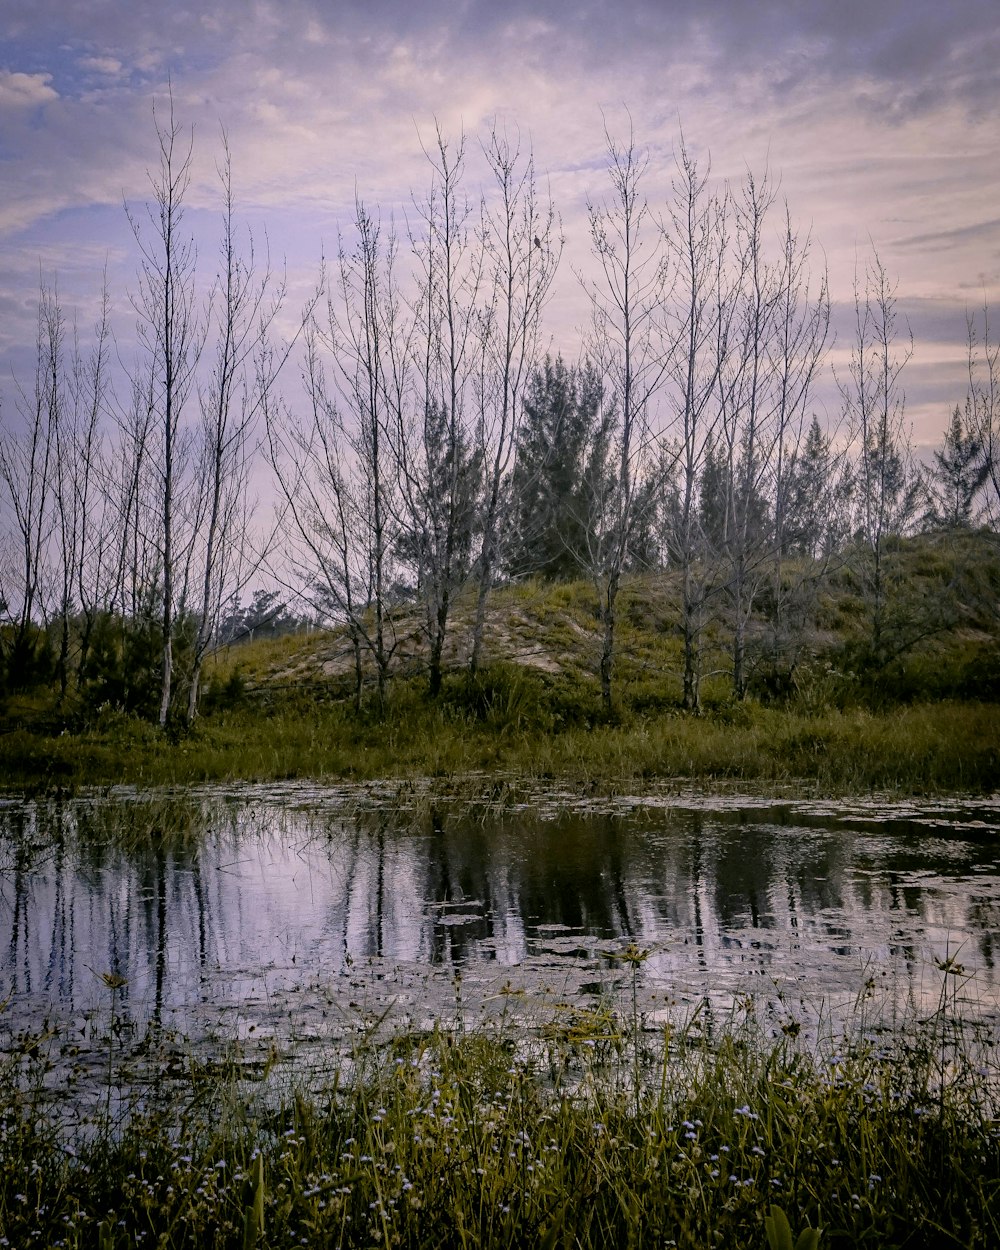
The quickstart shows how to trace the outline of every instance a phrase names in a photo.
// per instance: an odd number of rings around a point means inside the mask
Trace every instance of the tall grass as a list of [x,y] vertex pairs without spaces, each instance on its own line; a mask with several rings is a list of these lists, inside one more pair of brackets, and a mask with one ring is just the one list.
[[210,1079],[192,1057],[186,1073],[109,1130],[68,1137],[42,1093],[46,1047],[64,1043],[50,1036],[6,1059],[0,1074],[0,1246],[211,1247],[367,1246],[454,1247],[747,1247],[818,1229],[820,1246],[993,1247],[1000,1242],[1000,1128],[997,1121],[997,1040],[952,1028],[943,991],[942,1011],[921,1026],[820,1053],[806,1051],[789,1035],[776,1044],[735,1019],[710,1042],[694,1027],[666,1028],[653,1038],[633,1011],[593,1013],[570,1028],[553,1026],[529,1044],[500,1028],[362,1037],[349,1063],[274,1102],[249,1087],[241,1070],[215,1064]]
[[263,707],[231,710],[203,718],[193,731],[171,740],[132,718],[110,716],[81,734],[50,737],[21,731],[0,737],[0,773],[7,783],[35,789],[119,781],[144,785],[230,779],[452,777],[484,770],[578,783],[608,785],[677,778],[705,785],[782,786],[823,793],[896,792],[901,793],[988,792],[1000,787],[1000,705],[955,703],[913,705],[882,714],[856,709],[808,713],[749,704],[725,706],[698,718],[671,712],[623,715],[614,723],[605,723],[557,692],[554,702],[540,702],[530,679],[507,678],[466,693],[461,685],[436,705],[408,686],[397,690],[388,713],[357,716],[346,706],[296,697]]

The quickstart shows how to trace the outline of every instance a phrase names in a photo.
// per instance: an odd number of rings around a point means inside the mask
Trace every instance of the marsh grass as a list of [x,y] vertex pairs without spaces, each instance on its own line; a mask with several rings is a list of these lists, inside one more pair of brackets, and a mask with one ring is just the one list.
[[[211,1247],[361,1246],[726,1247],[809,1244],[816,1229],[820,1246],[993,1247],[1000,1241],[1000,1137],[996,1038],[953,1017],[958,966],[944,961],[939,1011],[890,1035],[861,1031],[854,1042],[806,1049],[790,1031],[775,1041],[743,1010],[710,1037],[692,1021],[652,1032],[626,993],[621,1010],[595,1010],[523,1039],[504,1026],[361,1033],[349,1059],[276,1092],[260,1071],[251,1079],[236,1055],[205,1064],[192,1055],[105,1132],[67,1132],[44,1076],[52,1049],[66,1043],[49,1029],[6,1053],[0,1073],[0,1246]],[[626,949],[622,958],[634,974],[646,952]]]
[[600,719],[596,698],[576,697],[569,682],[505,669],[481,677],[472,689],[464,676],[452,679],[439,703],[430,703],[415,686],[398,685],[385,715],[370,710],[358,717],[342,702],[316,702],[298,692],[261,706],[232,709],[201,718],[194,729],[173,741],[133,718],[115,717],[80,733],[51,736],[20,731],[0,736],[0,773],[11,786],[44,791],[91,783],[126,782],[145,786],[239,779],[454,777],[485,771],[592,787],[674,778],[701,784],[792,785],[809,794],[990,792],[1000,786],[1000,705],[967,703],[916,704],[882,714],[856,708],[809,713],[754,704],[724,705],[698,718],[665,711],[623,714],[610,723]]

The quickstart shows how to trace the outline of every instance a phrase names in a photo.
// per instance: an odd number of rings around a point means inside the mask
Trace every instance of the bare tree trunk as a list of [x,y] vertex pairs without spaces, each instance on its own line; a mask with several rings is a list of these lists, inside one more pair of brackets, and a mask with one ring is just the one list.
[[638,517],[639,490],[656,460],[649,407],[665,376],[670,355],[663,336],[662,308],[669,287],[661,233],[655,228],[641,185],[649,158],[638,150],[631,132],[627,144],[619,146],[606,131],[611,196],[607,203],[589,203],[591,248],[601,267],[601,279],[585,284],[592,313],[592,353],[622,408],[613,471],[599,505],[607,521],[591,550],[590,567],[598,597],[603,633],[599,666],[604,714],[613,713],[613,675],[615,654],[616,606],[623,573],[628,566],[631,539]]
[[1000,529],[1000,341],[991,338],[989,305],[984,304],[980,326],[978,317],[969,316],[967,320],[967,358],[969,381],[966,406],[966,426],[981,446],[986,476],[986,512],[994,529]]
[[681,628],[683,643],[683,708],[694,713],[700,712],[701,638],[705,601],[712,588],[704,562],[709,553],[698,515],[698,484],[708,446],[719,419],[713,404],[721,367],[727,353],[732,301],[725,285],[724,260],[727,243],[728,201],[707,195],[708,170],[703,175],[682,142],[669,207],[668,245],[677,271],[677,298],[672,309],[670,383],[677,417],[677,458],[681,480],[678,490],[678,512],[668,530],[667,547],[670,560],[680,571],[682,585]]
[[181,421],[200,351],[201,330],[195,311],[195,248],[190,238],[181,236],[185,198],[191,175],[193,136],[183,143],[180,125],[175,120],[171,94],[167,120],[162,124],[153,111],[159,150],[159,171],[150,175],[153,203],[146,206],[145,223],[127,209],[130,224],[142,255],[139,282],[131,301],[139,318],[139,332],[147,360],[150,402],[160,426],[161,450],[159,504],[159,539],[161,562],[160,627],[161,649],[161,686],[157,721],[164,728],[171,709],[175,613],[176,505],[180,459]]
[[34,621],[36,607],[45,613],[45,605],[41,600],[46,553],[55,520],[52,515],[53,471],[59,416],[59,360],[61,352],[62,316],[54,293],[42,285],[39,295],[34,386],[29,391],[17,383],[18,407],[23,432],[0,431],[0,479],[9,500],[14,521],[17,551],[15,580],[16,591],[10,602],[5,595],[3,607],[12,619],[12,637],[7,656],[7,679],[18,685],[29,675],[35,654]]
[[386,707],[389,671],[396,648],[395,617],[389,603],[400,504],[392,457],[392,434],[401,417],[407,383],[406,354],[408,328],[401,324],[395,266],[397,243],[391,227],[385,236],[379,222],[358,200],[355,221],[358,242],[350,254],[340,247],[337,301],[328,301],[329,344],[336,360],[340,393],[353,422],[348,439],[356,460],[358,479],[352,490],[359,531],[354,538],[359,549],[365,553],[367,584],[363,598],[368,619],[355,622],[376,669],[376,696],[380,710]]
[[113,549],[113,507],[103,459],[102,420],[106,415],[109,400],[108,361],[110,339],[108,291],[106,277],[102,289],[100,314],[95,327],[95,343],[89,358],[80,367],[75,378],[76,406],[81,416],[74,487],[79,520],[79,554],[76,589],[81,616],[77,681],[86,670],[92,637],[99,612],[108,608],[112,590],[109,554]]
[[561,255],[562,241],[552,204],[538,204],[531,152],[522,164],[519,151],[493,131],[486,149],[498,198],[495,208],[487,207],[484,216],[484,243],[489,282],[488,305],[480,317],[480,375],[479,382],[481,450],[486,478],[477,598],[469,667],[473,676],[480,666],[488,600],[496,575],[499,511],[503,488],[514,459],[523,390],[536,352],[541,315]]
[[613,669],[615,653],[616,605],[620,584],[620,576],[617,570],[612,570],[607,583],[605,600],[602,605],[603,630],[599,670],[602,704],[606,716],[611,716],[613,709]]
[[[223,134],[223,161],[219,169],[224,201],[224,222],[218,284],[212,298],[218,323],[215,362],[207,393],[201,398],[203,477],[208,500],[201,534],[191,536],[199,544],[202,563],[195,635],[189,673],[187,718],[190,723],[197,715],[202,665],[214,635],[226,596],[238,596],[260,559],[248,565],[245,555],[250,519],[248,492],[254,429],[266,393],[287,358],[290,345],[277,361],[268,350],[268,334],[284,300],[284,284],[273,287],[268,264],[258,277],[252,236],[245,256],[239,255],[233,203],[231,160],[227,139]],[[212,308],[206,314],[206,325],[212,321]]]
[[[789,610],[792,593],[785,586],[785,557],[788,550],[789,510],[795,475],[811,436],[816,437],[808,416],[813,384],[827,351],[830,317],[830,303],[827,274],[824,269],[814,297],[806,268],[811,240],[797,236],[786,204],[783,252],[780,261],[775,343],[770,358],[777,386],[773,489],[773,548],[772,571],[773,627],[771,651],[772,678],[790,675],[802,643],[801,632],[794,638]],[[815,494],[814,507],[824,513],[828,533],[834,529],[836,483],[832,475]],[[821,572],[818,565],[792,582],[800,600],[802,587],[807,578],[815,579]]]
[[891,651],[886,637],[888,594],[885,562],[887,538],[904,532],[918,507],[918,480],[913,473],[905,420],[905,400],[901,386],[901,373],[912,354],[912,334],[903,350],[897,347],[898,334],[894,290],[877,253],[867,268],[864,292],[855,279],[855,337],[848,377],[840,383],[845,416],[857,450],[857,473],[860,496],[861,574],[865,590],[869,626],[868,659],[877,674],[884,666]]
[[683,668],[683,688],[682,705],[685,710],[697,713],[701,710],[700,688],[701,666],[700,648],[701,630],[700,608],[703,600],[692,592],[690,570],[685,570],[682,612],[682,630],[684,663]]
[[433,169],[433,185],[426,202],[417,205],[423,231],[410,237],[419,270],[412,358],[418,391],[411,419],[399,412],[393,438],[405,531],[401,546],[411,567],[418,571],[418,588],[424,599],[428,638],[429,693],[434,698],[442,689],[444,652],[454,594],[468,581],[474,562],[473,550],[480,513],[482,462],[471,414],[476,310],[483,279],[484,253],[468,223],[470,209],[461,196],[464,138],[453,152],[438,129],[434,149],[427,153]]

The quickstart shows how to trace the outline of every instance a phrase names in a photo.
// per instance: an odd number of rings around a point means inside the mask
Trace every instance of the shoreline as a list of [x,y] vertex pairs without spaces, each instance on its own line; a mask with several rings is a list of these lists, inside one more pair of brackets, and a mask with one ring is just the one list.
[[671,788],[803,798],[840,798],[858,795],[977,797],[1000,791],[1000,704],[955,702],[913,704],[880,713],[854,709],[812,714],[745,704],[692,718],[672,713],[623,717],[617,722],[540,728],[530,710],[501,723],[415,699],[380,718],[356,714],[338,704],[303,703],[210,714],[189,729],[167,734],[139,719],[108,710],[80,731],[41,732],[23,726],[0,733],[0,789],[41,794],[117,784],[148,786],[293,780],[358,783],[426,778],[445,792],[507,783],[567,786],[586,793]]

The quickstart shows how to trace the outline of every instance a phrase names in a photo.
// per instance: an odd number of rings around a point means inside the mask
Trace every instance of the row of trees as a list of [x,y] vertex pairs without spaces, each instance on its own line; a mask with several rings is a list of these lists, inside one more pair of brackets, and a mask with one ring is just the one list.
[[[632,570],[668,570],[677,587],[685,707],[698,709],[705,633],[710,621],[725,625],[734,695],[746,694],[752,649],[777,672],[793,663],[821,578],[850,551],[865,589],[873,663],[890,657],[887,543],[916,526],[968,526],[1000,512],[1000,364],[986,316],[969,322],[969,390],[929,471],[919,471],[910,454],[901,374],[913,349],[889,277],[876,255],[856,281],[851,364],[838,379],[842,418],[827,429],[816,419],[814,391],[829,362],[830,298],[826,277],[768,174],[718,188],[681,141],[668,203],[656,208],[644,196],[648,159],[633,142],[607,138],[607,195],[588,204],[592,265],[578,276],[590,313],[577,362],[544,354],[543,319],[564,246],[559,220],[528,153],[495,132],[481,145],[489,184],[474,198],[466,193],[466,147],[437,133],[427,151],[430,185],[399,226],[358,201],[354,221],[291,333],[278,340],[286,287],[237,222],[225,139],[219,169],[222,228],[215,279],[202,291],[184,213],[193,146],[171,113],[155,120],[159,154],[145,211],[128,210],[140,260],[131,298],[139,347],[122,375],[107,298],[86,351],[51,288],[41,289],[35,377],[17,383],[14,419],[0,427],[0,482],[6,542],[0,568],[7,683],[31,676],[43,624],[61,694],[76,686],[157,717],[196,716],[203,658],[230,628],[243,590],[266,571],[316,619],[347,627],[359,706],[369,669],[382,703],[401,641],[419,612],[432,695],[440,691],[456,595],[475,588],[467,661],[473,674],[484,662],[489,596],[500,577],[588,577],[602,637],[596,662],[605,707],[611,709],[621,580]],[[263,465],[275,487],[275,525],[264,528],[253,517],[251,481]]]
[[[62,696],[74,685],[88,688],[93,696],[148,713],[165,725],[172,712],[194,717],[197,711],[202,665],[226,613],[262,565],[267,546],[253,528],[249,487],[267,393],[292,347],[276,348],[272,331],[284,300],[284,285],[236,222],[230,158],[224,135],[218,168],[222,225],[215,275],[204,293],[197,285],[195,245],[185,226],[185,200],[191,176],[193,137],[176,122],[171,101],[167,118],[155,116],[159,163],[150,173],[150,198],[141,209],[125,208],[139,257],[134,287],[129,294],[137,347],[133,360],[123,361],[114,337],[106,285],[90,348],[81,347],[77,326],[68,322],[55,286],[40,289],[35,376],[16,380],[13,418],[0,431],[0,480],[5,528],[13,540],[0,557],[0,600],[7,622],[3,638],[6,685],[28,684],[53,664]],[[54,657],[47,643],[53,631],[59,636]]]

